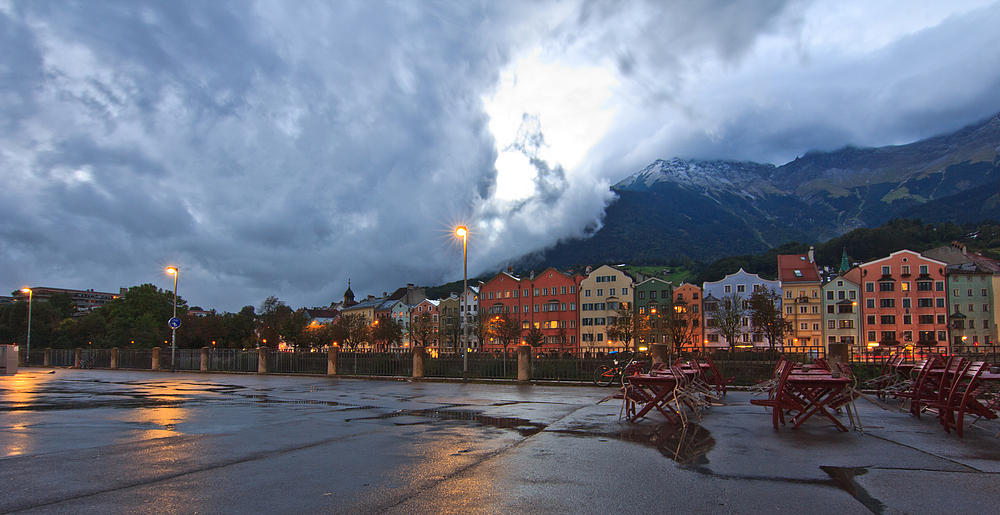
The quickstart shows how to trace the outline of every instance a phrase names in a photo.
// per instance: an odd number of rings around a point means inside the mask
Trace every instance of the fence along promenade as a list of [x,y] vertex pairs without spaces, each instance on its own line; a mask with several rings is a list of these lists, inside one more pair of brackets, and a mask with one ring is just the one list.
[[[90,366],[107,369],[202,371],[207,372],[301,374],[360,377],[461,379],[463,370],[462,354],[452,353],[433,356],[421,351],[405,350],[380,351],[371,349],[352,350],[334,347],[329,350],[288,352],[265,348],[239,349],[206,348],[198,349],[177,349],[175,363],[170,363],[170,353],[159,349],[48,349],[31,351],[28,361],[31,366],[59,367]],[[468,357],[469,378],[475,380],[504,380],[591,383],[597,367],[610,364],[612,353],[622,351],[622,347],[604,347],[554,353],[522,345],[510,353],[471,352]],[[699,348],[686,350],[679,356],[710,355],[725,376],[735,376],[737,385],[751,385],[770,376],[779,355],[804,364],[827,356],[826,347],[799,347],[783,349],[746,351]],[[863,346],[850,346],[841,357],[860,371],[859,376],[864,379],[866,366],[877,372],[895,349],[901,351],[909,363],[934,354],[947,354],[947,347],[906,347],[878,352]],[[980,361],[998,362],[998,346],[959,347],[953,354]],[[638,357],[645,362],[674,360],[677,356],[666,346],[653,346],[653,352]],[[657,347],[663,357],[653,359]]]

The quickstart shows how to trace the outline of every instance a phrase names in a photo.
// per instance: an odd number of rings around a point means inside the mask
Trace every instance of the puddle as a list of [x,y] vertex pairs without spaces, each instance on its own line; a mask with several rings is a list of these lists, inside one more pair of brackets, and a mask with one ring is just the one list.
[[[385,414],[367,417],[362,417],[344,420],[348,422],[362,420],[378,420],[409,416],[424,417],[442,420],[453,420],[470,421],[488,426],[506,429],[512,429],[518,432],[522,437],[528,437],[538,433],[547,428],[545,424],[535,423],[525,419],[510,417],[494,417],[471,411],[440,409],[428,409],[426,410],[400,410]],[[413,425],[411,423],[400,425]]]
[[836,485],[854,497],[868,509],[875,514],[881,515],[886,508],[884,504],[871,496],[867,491],[856,482],[854,478],[868,472],[867,468],[857,468],[826,466],[820,466],[821,469],[828,474]]
[[695,423],[689,423],[685,425],[675,425],[667,423],[652,427],[634,426],[624,427],[621,431],[611,433],[579,429],[557,431],[558,433],[581,437],[608,439],[613,439],[646,445],[655,448],[664,456],[686,467],[697,469],[705,468],[709,463],[707,455],[712,449],[716,442],[707,429]]

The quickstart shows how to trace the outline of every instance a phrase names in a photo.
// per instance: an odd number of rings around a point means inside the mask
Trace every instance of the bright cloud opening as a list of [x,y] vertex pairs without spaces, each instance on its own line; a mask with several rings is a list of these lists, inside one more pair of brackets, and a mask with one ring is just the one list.
[[605,135],[611,125],[617,111],[612,102],[618,81],[612,69],[597,67],[575,67],[544,58],[540,49],[519,60],[502,73],[500,82],[494,96],[483,100],[490,119],[490,129],[496,140],[499,155],[495,165],[498,172],[496,198],[502,200],[515,200],[529,197],[534,191],[532,180],[537,174],[529,159],[535,157],[548,162],[551,166],[560,165],[570,172],[582,162],[589,149]]

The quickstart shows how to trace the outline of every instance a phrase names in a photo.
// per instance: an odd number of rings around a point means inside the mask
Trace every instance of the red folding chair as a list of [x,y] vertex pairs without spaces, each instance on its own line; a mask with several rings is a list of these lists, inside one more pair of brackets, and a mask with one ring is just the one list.
[[707,364],[709,365],[712,375],[709,382],[718,394],[727,395],[727,390],[726,385],[733,383],[735,381],[735,377],[724,377],[718,367],[710,357],[706,355],[704,358]]

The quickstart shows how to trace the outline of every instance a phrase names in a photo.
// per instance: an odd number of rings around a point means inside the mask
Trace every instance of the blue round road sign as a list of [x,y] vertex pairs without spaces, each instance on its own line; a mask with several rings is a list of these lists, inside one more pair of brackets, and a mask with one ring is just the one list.
[[171,317],[173,318],[169,319],[168,324],[172,329],[176,329],[180,327],[181,323],[180,319],[176,317]]

